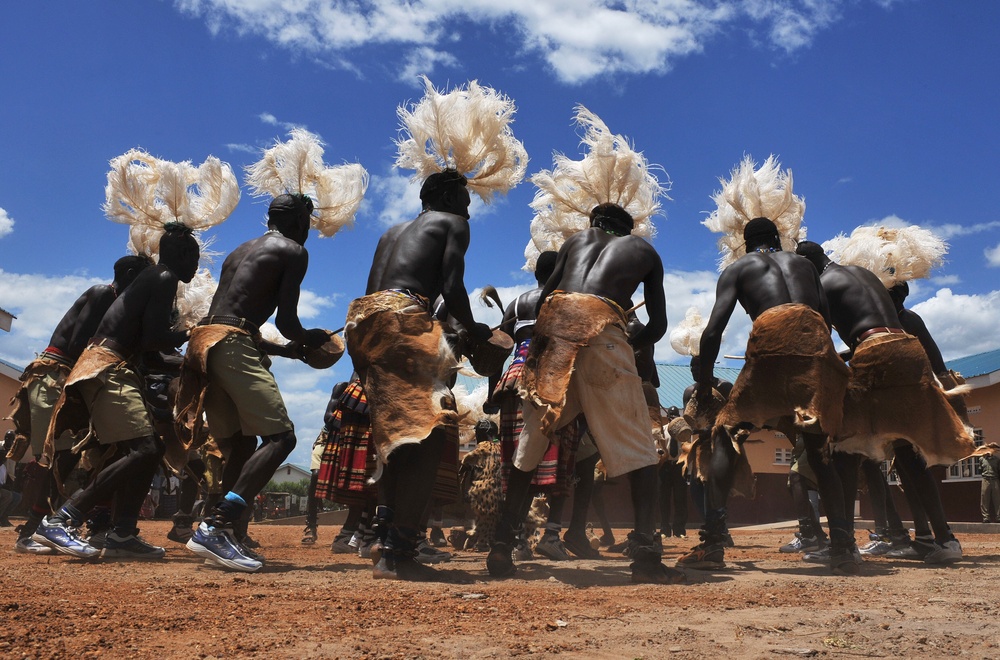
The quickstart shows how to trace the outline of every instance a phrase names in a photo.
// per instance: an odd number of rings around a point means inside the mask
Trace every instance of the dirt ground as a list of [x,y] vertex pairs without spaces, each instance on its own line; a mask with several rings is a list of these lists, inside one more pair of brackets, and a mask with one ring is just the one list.
[[[0,658],[96,657],[503,658],[532,655],[596,658],[809,657],[1000,657],[1000,535],[960,533],[966,559],[952,567],[934,567],[918,562],[876,558],[865,561],[861,577],[832,577],[826,568],[777,551],[790,537],[790,530],[732,530],[738,547],[727,552],[728,570],[711,573],[690,571],[687,586],[631,585],[626,557],[606,555],[602,560],[557,562],[542,559],[521,563],[516,578],[500,581],[488,578],[483,553],[460,552],[440,569],[450,575],[470,578],[470,584],[373,581],[368,560],[329,552],[335,528],[322,526],[317,546],[301,546],[298,526],[252,525],[268,562],[259,574],[241,574],[211,568],[181,546],[166,540],[167,522],[145,522],[142,536],[168,548],[167,559],[158,562],[82,561],[61,555],[45,557],[14,554],[14,530],[0,529]],[[665,539],[666,562],[695,544],[695,540]]]

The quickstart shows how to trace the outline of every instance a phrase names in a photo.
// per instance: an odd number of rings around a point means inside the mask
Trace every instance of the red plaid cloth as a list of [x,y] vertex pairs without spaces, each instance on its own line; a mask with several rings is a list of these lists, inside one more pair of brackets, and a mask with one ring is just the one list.
[[[519,343],[514,360],[497,385],[495,392],[500,404],[500,445],[502,465],[501,470],[504,492],[506,492],[507,482],[523,424],[521,401],[517,389],[530,343],[530,339]],[[532,480],[532,484],[537,490],[557,495],[568,494],[572,489],[576,453],[582,433],[577,419],[570,424],[560,429],[551,440]]]
[[377,495],[376,487],[367,483],[369,476],[374,473],[376,465],[375,455],[370,443],[371,433],[366,399],[359,381],[353,381],[343,393],[329,425],[327,440],[323,453],[317,483],[316,496],[348,506],[357,505],[363,506],[374,500]]

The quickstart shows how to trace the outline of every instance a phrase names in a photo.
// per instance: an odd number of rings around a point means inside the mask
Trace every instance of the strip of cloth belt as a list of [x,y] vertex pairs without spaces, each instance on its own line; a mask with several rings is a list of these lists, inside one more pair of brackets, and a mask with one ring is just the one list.
[[99,338],[95,337],[90,340],[90,345],[103,347],[108,349],[115,353],[123,360],[127,360],[130,352],[125,346],[114,340],[106,337]]
[[869,329],[859,335],[855,340],[854,345],[856,346],[872,335],[879,334],[905,334],[905,330],[899,328],[881,327],[876,327]]
[[200,326],[218,324],[235,327],[246,330],[255,336],[259,335],[260,331],[258,326],[244,318],[234,316],[216,315],[209,315],[202,319],[198,324]]

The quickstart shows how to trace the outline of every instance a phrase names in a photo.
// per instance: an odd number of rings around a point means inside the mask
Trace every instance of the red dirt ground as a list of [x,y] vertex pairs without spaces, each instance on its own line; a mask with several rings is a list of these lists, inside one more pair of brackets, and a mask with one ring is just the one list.
[[[302,547],[297,526],[252,525],[268,562],[259,574],[241,574],[212,569],[183,547],[166,540],[167,522],[144,522],[143,537],[168,548],[167,559],[155,562],[83,561],[61,556],[41,557],[13,553],[14,531],[0,529],[0,656],[14,658],[100,657],[501,658],[530,655],[596,658],[811,657],[1000,657],[1000,571],[999,534],[960,534],[966,559],[951,567],[936,567],[917,562],[876,558],[865,561],[861,577],[833,577],[826,568],[776,551],[790,536],[790,530],[733,530],[737,548],[727,551],[728,570],[711,573],[690,571],[687,586],[630,585],[627,558],[605,554],[601,560],[560,562],[543,560],[521,563],[516,578],[497,582],[487,577],[484,554],[461,552],[440,568],[445,574],[469,576],[471,584],[413,583],[373,580],[368,560],[329,552],[335,528],[321,527],[319,544]],[[665,539],[665,554],[668,564],[696,541]]]

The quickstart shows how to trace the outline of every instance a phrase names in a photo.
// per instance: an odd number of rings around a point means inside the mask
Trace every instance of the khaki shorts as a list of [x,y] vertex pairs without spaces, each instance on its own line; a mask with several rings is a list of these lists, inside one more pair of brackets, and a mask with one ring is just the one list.
[[[557,428],[573,420],[581,412],[585,415],[590,432],[605,465],[609,479],[648,466],[657,464],[659,459],[651,427],[649,414],[642,388],[642,382],[636,371],[634,355],[623,331],[610,324],[605,330],[592,339],[578,353]],[[541,433],[541,419],[545,411],[526,400],[522,409],[524,422],[514,463],[518,469],[528,472],[536,468],[550,440]]]
[[322,458],[327,441],[328,433],[324,427],[319,433],[313,445],[312,449],[310,467],[310,471],[317,471],[321,468]]
[[239,433],[245,436],[257,436],[266,437],[294,430],[273,375],[262,363],[262,355],[251,337],[234,332],[209,349],[207,365],[209,383],[205,398],[205,412],[211,435],[216,438],[227,438]]
[[[27,395],[29,404],[31,423],[30,452],[38,458],[43,452],[46,436],[53,414],[55,405],[61,393],[63,380],[57,372],[51,372],[34,380],[27,388]],[[72,448],[75,439],[72,433],[65,431],[55,442],[55,450],[58,451]]]
[[143,383],[141,378],[127,363],[120,363],[104,370],[94,378],[78,382],[73,386],[85,403],[90,413],[92,424],[102,445],[114,444],[122,441],[156,435],[151,417],[142,398]]

